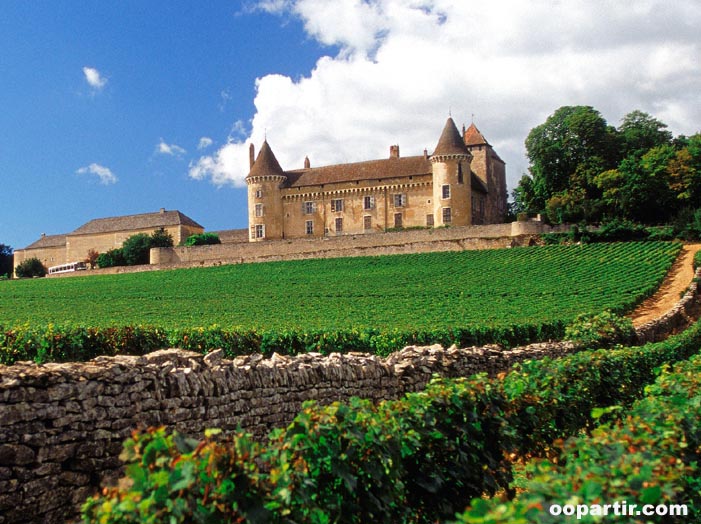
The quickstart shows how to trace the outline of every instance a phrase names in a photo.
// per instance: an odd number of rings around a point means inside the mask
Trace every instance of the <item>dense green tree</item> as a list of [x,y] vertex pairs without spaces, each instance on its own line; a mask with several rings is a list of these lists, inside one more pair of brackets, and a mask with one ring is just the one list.
[[10,278],[13,272],[13,251],[12,247],[4,244],[0,244],[0,278],[5,277]]
[[172,235],[163,228],[159,228],[151,234],[151,247],[173,247],[174,243]]
[[96,259],[96,263],[99,268],[104,268],[120,266],[126,265],[121,247],[116,249],[109,250],[105,253],[102,253],[98,255]]
[[652,148],[670,144],[672,141],[672,134],[667,129],[667,125],[648,114],[639,110],[634,110],[623,117],[621,125],[618,128],[621,147],[621,157],[627,157],[631,155],[640,157]]
[[121,249],[124,259],[126,265],[135,265],[148,264],[150,249],[152,246],[152,240],[151,236],[145,233],[140,233],[128,237],[124,242]]
[[30,258],[25,260],[16,266],[15,271],[17,277],[22,278],[44,277],[48,273],[46,269],[39,259],[35,258]]
[[[615,130],[609,126],[599,112],[589,106],[565,106],[560,108],[542,124],[532,129],[525,142],[528,157],[530,161],[530,173],[532,177],[532,188],[527,194],[527,202],[532,212],[545,209],[547,201],[556,194],[569,190],[572,186],[572,179],[583,164],[597,164],[602,168],[614,167],[617,160],[617,140]],[[581,177],[578,186],[587,193],[596,189],[593,183],[594,176],[589,175]]]

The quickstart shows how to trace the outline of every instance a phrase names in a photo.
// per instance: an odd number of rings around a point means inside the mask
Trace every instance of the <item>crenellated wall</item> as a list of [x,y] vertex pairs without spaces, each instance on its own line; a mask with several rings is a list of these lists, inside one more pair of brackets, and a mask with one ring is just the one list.
[[98,489],[102,481],[113,479],[119,474],[122,443],[136,427],[164,425],[198,437],[208,426],[234,430],[238,425],[262,438],[271,428],[289,424],[305,400],[315,399],[325,403],[357,396],[375,400],[395,398],[424,387],[434,373],[444,376],[465,376],[482,370],[494,374],[523,359],[558,356],[575,350],[571,344],[540,344],[504,352],[496,346],[464,349],[433,347],[408,347],[386,358],[363,354],[308,354],[291,357],[252,355],[225,361],[220,350],[206,356],[176,349],[158,351],[145,356],[100,357],[89,362],[38,365],[28,362],[0,367],[0,523],[58,523],[75,516],[81,503]]

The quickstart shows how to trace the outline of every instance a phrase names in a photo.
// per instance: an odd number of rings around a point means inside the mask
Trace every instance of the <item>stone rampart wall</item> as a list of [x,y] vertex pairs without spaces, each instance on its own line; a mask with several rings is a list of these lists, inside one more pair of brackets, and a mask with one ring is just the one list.
[[123,441],[137,427],[164,425],[198,437],[208,426],[234,430],[238,425],[259,436],[290,422],[306,399],[315,399],[325,403],[357,396],[377,400],[395,398],[424,387],[435,372],[444,376],[465,376],[482,370],[494,374],[523,359],[562,355],[575,350],[570,344],[539,344],[506,352],[497,347],[443,350],[440,346],[409,347],[386,358],[364,354],[302,355],[293,357],[252,355],[224,361],[219,350],[206,356],[180,350],[163,350],[144,356],[99,357],[91,362],[37,365],[29,362],[0,367],[0,523],[59,523],[73,516],[86,497],[95,493],[103,480],[115,478],[120,469],[119,455]]

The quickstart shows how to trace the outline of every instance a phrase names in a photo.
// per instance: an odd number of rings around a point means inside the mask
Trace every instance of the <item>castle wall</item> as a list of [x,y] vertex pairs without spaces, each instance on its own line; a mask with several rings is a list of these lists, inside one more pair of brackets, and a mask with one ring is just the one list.
[[322,238],[285,240],[242,244],[225,244],[206,246],[163,248],[155,248],[151,250],[151,264],[161,268],[234,263],[256,262],[270,260],[291,260],[305,258],[331,258],[353,256],[374,256],[391,254],[509,247],[512,243],[512,224],[493,224],[491,225],[409,230],[370,235],[348,235]]
[[[283,189],[284,215],[284,238],[318,238],[327,235],[335,236],[353,234],[377,233],[397,227],[427,227],[426,215],[432,212],[431,206],[432,192],[430,174],[397,179],[387,179],[378,184],[368,180],[364,181],[332,184],[299,188]],[[332,201],[343,201],[343,211],[338,211]],[[312,234],[307,234],[307,221],[312,221]],[[337,230],[337,219],[341,219],[341,231]],[[366,210],[366,196],[370,199],[369,206]],[[399,206],[395,205],[395,200],[401,201]],[[314,210],[309,213],[309,206]]]

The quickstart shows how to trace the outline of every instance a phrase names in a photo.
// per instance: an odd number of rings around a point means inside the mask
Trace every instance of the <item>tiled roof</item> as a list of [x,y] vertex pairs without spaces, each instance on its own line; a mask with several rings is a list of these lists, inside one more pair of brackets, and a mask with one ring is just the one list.
[[381,159],[354,163],[333,165],[284,172],[288,179],[286,187],[300,187],[345,182],[394,178],[432,174],[431,164],[427,157],[423,156],[405,157]]
[[469,153],[465,144],[453,120],[449,117],[445,125],[437,145],[432,156],[462,154],[467,155]]
[[58,235],[42,235],[41,238],[29,245],[23,249],[37,249],[57,247],[66,247],[66,234],[60,234]]
[[168,226],[181,225],[189,226],[203,229],[201,225],[177,210],[169,211],[163,210],[158,212],[97,219],[92,220],[81,226],[72,232],[71,235],[94,234],[143,229],[156,228]]
[[464,143],[468,146],[485,145],[489,145],[485,138],[475,125],[473,122],[465,132],[464,137]]
[[247,177],[279,175],[278,176],[284,175],[283,171],[279,163],[266,140],[263,144],[259,153]]

